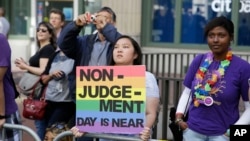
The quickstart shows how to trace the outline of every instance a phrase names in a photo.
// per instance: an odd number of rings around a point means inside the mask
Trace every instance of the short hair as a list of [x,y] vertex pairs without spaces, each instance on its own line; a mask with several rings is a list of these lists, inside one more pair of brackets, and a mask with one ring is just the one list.
[[65,17],[64,13],[60,10],[56,8],[52,8],[49,13],[49,17],[51,13],[53,13],[57,14],[61,16],[61,21],[65,21]]
[[5,16],[5,8],[4,7],[0,7],[0,16]]
[[208,23],[205,28],[204,33],[205,37],[207,37],[210,30],[211,30],[216,27],[220,26],[224,28],[225,28],[225,29],[229,34],[232,38],[233,37],[234,31],[234,25],[232,21],[224,16],[219,16],[221,17],[217,17],[208,22]]
[[[137,57],[135,60],[134,58],[133,65],[142,65],[142,53],[141,48],[137,42],[131,37],[127,35],[123,35],[121,36],[115,41],[114,45],[115,47],[115,45],[118,41],[119,40],[125,38],[129,40],[130,40],[130,41],[134,48],[136,55],[137,53]],[[114,59],[112,58],[110,63],[108,64],[111,65],[113,65],[111,66],[115,65]],[[114,46],[113,49],[114,51]]]
[[98,12],[103,12],[103,11],[107,12],[112,15],[112,19],[115,23],[116,21],[116,15],[114,11],[109,7],[103,7],[97,12],[100,13]]

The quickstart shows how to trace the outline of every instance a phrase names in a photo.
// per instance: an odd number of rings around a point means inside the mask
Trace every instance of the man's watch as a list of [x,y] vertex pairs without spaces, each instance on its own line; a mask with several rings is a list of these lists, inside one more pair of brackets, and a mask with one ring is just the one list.
[[0,119],[4,119],[8,117],[4,115],[0,115]]

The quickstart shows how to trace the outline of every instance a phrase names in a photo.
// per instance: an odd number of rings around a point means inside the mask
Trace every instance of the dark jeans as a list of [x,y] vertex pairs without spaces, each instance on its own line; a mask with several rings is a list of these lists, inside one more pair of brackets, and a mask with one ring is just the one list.
[[76,141],[93,141],[94,139],[90,137],[86,137],[82,136],[84,137],[76,138]]
[[44,140],[46,127],[45,120],[35,120],[34,123],[37,131],[36,131],[38,135],[42,141]]
[[76,110],[75,103],[73,102],[56,102],[48,101],[47,100],[48,104],[46,108],[45,118],[47,126],[46,127],[50,126],[55,123],[58,122],[63,122],[68,123],[71,117],[75,114]]

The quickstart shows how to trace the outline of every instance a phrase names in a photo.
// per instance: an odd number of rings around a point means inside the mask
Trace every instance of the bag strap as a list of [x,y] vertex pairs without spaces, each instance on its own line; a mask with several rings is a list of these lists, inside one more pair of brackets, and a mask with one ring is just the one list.
[[42,91],[42,95],[40,99],[41,100],[45,101],[45,97],[47,86],[45,86]]
[[[184,114],[184,118],[186,116],[188,109],[189,101],[191,97],[192,93],[190,90],[189,96],[185,107]],[[200,66],[205,55],[206,54],[202,54],[201,58],[200,56],[200,61],[198,66],[198,70]]]
[[[42,93],[41,91],[42,94],[40,100],[46,101],[45,100],[45,95],[47,87],[47,85],[42,85]],[[41,79],[41,76],[39,80],[40,81],[37,81],[33,88],[33,90],[29,97],[29,98],[33,99],[35,91],[36,86],[40,83]]]
[[185,108],[184,113],[184,117],[186,117],[188,110],[189,101],[191,97],[192,93],[191,91],[189,94],[189,95]]
[[15,99],[20,96],[20,94],[17,90],[16,85],[13,78],[13,74],[11,72],[11,75],[10,75],[13,86],[15,94]]

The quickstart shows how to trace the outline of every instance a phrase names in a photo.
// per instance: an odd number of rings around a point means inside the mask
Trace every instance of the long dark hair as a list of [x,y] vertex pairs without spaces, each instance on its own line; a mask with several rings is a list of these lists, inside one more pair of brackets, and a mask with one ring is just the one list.
[[[131,37],[127,35],[122,35],[122,36],[118,38],[115,42],[113,46],[113,49],[111,50],[114,50],[114,47],[118,40],[125,38],[129,40],[130,40],[130,41],[132,44],[134,48],[136,55],[137,53],[137,57],[135,60],[134,58],[133,65],[142,65],[142,53],[141,48],[137,42]],[[113,57],[112,58],[109,64],[110,65],[112,66],[116,64],[115,63]]]
[[[48,32],[52,35],[50,39],[51,46],[52,44],[53,46],[56,50],[57,46],[56,41],[57,40],[54,28],[53,27],[49,22],[42,21],[42,23],[41,21],[38,25],[38,29],[40,26],[45,26],[48,30]],[[40,43],[37,38],[37,37],[36,35],[37,43],[37,44],[40,49]]]

